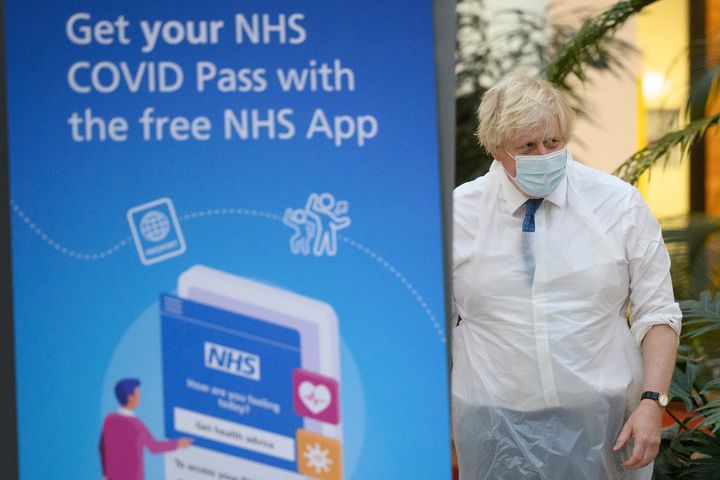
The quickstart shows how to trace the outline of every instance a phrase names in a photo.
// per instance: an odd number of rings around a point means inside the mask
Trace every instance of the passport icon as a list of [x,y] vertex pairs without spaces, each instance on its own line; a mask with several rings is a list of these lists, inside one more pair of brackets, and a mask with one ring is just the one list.
[[186,244],[171,198],[162,198],[128,209],[127,217],[136,248],[142,264],[149,265],[183,254],[186,249]]

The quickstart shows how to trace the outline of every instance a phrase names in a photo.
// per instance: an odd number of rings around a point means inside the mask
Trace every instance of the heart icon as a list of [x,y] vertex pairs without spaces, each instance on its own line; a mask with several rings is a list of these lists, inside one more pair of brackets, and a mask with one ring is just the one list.
[[330,406],[332,399],[331,393],[327,386],[321,384],[316,385],[309,381],[306,380],[301,382],[298,389],[299,396],[304,406],[315,415],[316,415],[325,410]]

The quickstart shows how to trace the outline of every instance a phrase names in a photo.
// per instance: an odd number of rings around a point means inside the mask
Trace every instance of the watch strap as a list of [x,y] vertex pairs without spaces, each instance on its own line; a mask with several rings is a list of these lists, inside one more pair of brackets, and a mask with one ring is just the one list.
[[641,396],[641,400],[645,399],[649,399],[657,401],[659,398],[659,392],[649,391],[644,391]]
[[649,399],[655,401],[661,407],[665,408],[668,404],[669,399],[667,394],[665,393],[650,391],[644,391],[641,396],[641,400],[645,399]]

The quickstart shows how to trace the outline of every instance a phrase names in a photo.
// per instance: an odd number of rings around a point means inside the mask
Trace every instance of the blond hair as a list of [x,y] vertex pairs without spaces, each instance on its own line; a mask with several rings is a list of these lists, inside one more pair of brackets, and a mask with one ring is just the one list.
[[564,143],[569,142],[574,118],[574,113],[561,92],[548,81],[524,75],[512,75],[490,88],[484,95],[478,110],[478,119],[479,123],[476,133],[480,144],[491,154],[507,141],[528,129],[542,124],[551,125],[556,122]]

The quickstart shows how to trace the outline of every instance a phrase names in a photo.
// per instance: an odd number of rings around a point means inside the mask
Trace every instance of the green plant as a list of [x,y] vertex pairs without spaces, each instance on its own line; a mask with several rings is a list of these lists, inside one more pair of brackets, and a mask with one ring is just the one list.
[[476,109],[484,92],[491,86],[519,66],[537,73],[547,61],[548,43],[545,33],[548,28],[544,17],[526,11],[515,9],[501,11],[493,21],[505,27],[493,38],[489,37],[490,25],[483,0],[456,0],[457,22],[456,65],[456,185],[472,179],[486,172],[492,160],[478,145],[474,133],[476,126]]
[[720,220],[700,214],[691,214],[666,219],[662,222],[663,236],[671,257],[671,275],[676,298],[696,298],[704,291],[720,291]]
[[683,128],[668,133],[656,141],[634,154],[612,173],[635,185],[643,173],[663,158],[666,163],[673,148],[679,147],[683,158],[687,157],[692,146],[706,134],[711,127],[720,125],[720,113],[719,113],[693,121]]
[[614,49],[608,47],[619,46],[612,42],[612,37],[616,32],[629,18],[657,0],[625,0],[617,3],[607,10],[596,16],[590,17],[585,19],[580,29],[561,45],[548,63],[544,71],[545,77],[551,82],[566,91],[572,91],[570,78],[574,78],[581,82],[587,81],[587,71],[592,68],[608,69],[612,70],[616,69],[622,65],[620,57],[613,54]]
[[[670,392],[672,400],[682,402],[684,409],[679,412],[672,413],[672,408],[667,411],[675,421],[676,425],[664,433],[660,453],[655,463],[655,476],[656,480],[683,479],[717,479],[720,468],[720,413],[720,379],[718,375],[720,364],[708,360],[717,359],[717,352],[700,352],[687,345],[681,345],[678,351],[678,356]],[[720,333],[720,294],[714,298],[707,292],[703,292],[697,300],[688,300],[679,302],[683,313],[685,331],[681,337],[685,341]]]

